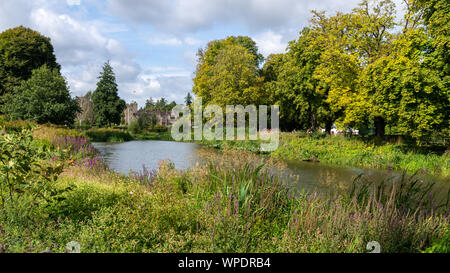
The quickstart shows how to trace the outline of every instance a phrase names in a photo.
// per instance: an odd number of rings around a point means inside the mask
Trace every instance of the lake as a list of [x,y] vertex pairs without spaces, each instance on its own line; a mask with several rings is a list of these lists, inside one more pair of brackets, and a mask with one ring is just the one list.
[[[111,169],[124,174],[128,174],[132,171],[141,171],[144,164],[148,169],[158,169],[158,162],[169,159],[175,164],[176,169],[186,169],[202,163],[202,159],[199,154],[200,149],[205,150],[199,145],[195,143],[174,142],[162,141],[132,141],[121,143],[93,143],[93,145],[100,153]],[[365,169],[361,168],[334,166],[320,163],[298,162],[299,161],[283,162],[287,166],[273,171],[279,175],[287,182],[299,190],[317,190],[322,192],[337,189],[348,189],[352,184],[354,179],[361,175],[371,181],[392,181],[401,177],[402,173],[397,171]],[[427,181],[434,181],[441,187],[448,189],[448,183],[434,177],[426,176],[421,176],[420,179]],[[219,153],[215,150],[211,150],[210,153]]]

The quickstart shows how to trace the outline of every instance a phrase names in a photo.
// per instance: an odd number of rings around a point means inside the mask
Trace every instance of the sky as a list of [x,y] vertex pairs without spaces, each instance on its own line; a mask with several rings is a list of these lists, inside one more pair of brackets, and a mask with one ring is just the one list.
[[260,51],[265,56],[274,53],[285,52],[288,42],[297,38],[302,28],[308,25],[311,10],[323,10],[333,15],[336,11],[348,12],[355,7],[360,0],[160,0],[0,0],[0,32],[21,25],[31,28],[50,38],[55,50],[55,54],[62,67],[62,73],[68,83],[72,96],[79,96],[94,90],[103,64],[109,60],[116,74],[120,97],[128,102],[135,101],[142,107],[148,98],[158,99],[164,97],[170,101],[183,102],[186,95],[191,89],[197,60],[196,55],[199,48],[204,48],[209,41],[236,35],[248,36],[255,40]]

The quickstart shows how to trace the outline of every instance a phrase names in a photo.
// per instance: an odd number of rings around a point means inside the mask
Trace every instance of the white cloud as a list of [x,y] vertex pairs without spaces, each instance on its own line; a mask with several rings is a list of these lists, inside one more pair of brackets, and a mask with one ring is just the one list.
[[149,39],[149,44],[152,45],[176,46],[180,46],[184,45],[193,46],[202,44],[202,41],[191,37],[184,38],[170,37],[152,37],[154,38]]
[[177,33],[193,32],[211,28],[219,24],[227,24],[229,25],[238,23],[248,27],[249,30],[259,31],[267,29],[279,29],[294,26],[300,26],[305,25],[310,17],[310,11],[313,9],[328,10],[349,10],[354,7],[361,0],[325,0],[321,1],[299,0],[224,0],[220,1],[200,0],[108,0],[108,7],[110,12],[138,23],[149,23],[162,30]]
[[287,42],[282,42],[283,36],[280,34],[275,33],[272,31],[268,31],[263,33],[259,34],[254,37],[255,42],[256,42],[260,52],[266,57],[270,54],[281,53],[285,52],[287,46]]
[[77,6],[81,5],[81,0],[66,0],[67,4],[70,6]]

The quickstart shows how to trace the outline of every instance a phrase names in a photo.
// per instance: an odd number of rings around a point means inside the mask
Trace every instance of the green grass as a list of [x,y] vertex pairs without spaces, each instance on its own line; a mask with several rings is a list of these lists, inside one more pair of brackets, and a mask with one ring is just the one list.
[[[55,200],[34,199],[28,192],[15,193],[12,199],[5,196],[6,204],[0,207],[0,252],[65,252],[67,243],[74,241],[80,242],[82,252],[292,252],[367,252],[367,243],[373,241],[380,242],[382,252],[448,252],[449,228],[448,214],[450,209],[448,200],[439,200],[431,194],[432,188],[405,175],[393,184],[378,185],[366,180],[355,181],[352,191],[327,195],[311,192],[294,192],[281,180],[270,173],[273,168],[270,158],[263,160],[253,153],[243,150],[225,149],[223,153],[210,153],[203,159],[208,163],[183,171],[176,170],[171,162],[161,162],[157,170],[129,176],[117,174],[98,162],[94,165],[71,160],[70,166],[51,186],[50,192],[62,192]],[[43,131],[40,136],[48,136]]]
[[358,166],[372,168],[404,170],[411,174],[419,171],[437,176],[448,177],[450,174],[450,154],[445,152],[445,148],[437,149],[422,147],[411,147],[404,145],[384,143],[379,145],[373,141],[369,141],[358,138],[332,137],[332,136],[316,138],[312,137],[296,137],[294,133],[282,134],[279,149],[271,154],[275,157],[292,160],[299,160],[316,159],[322,162],[327,163],[346,166]]
[[[310,161],[319,161],[324,163],[337,165],[384,169],[403,170],[411,174],[418,172],[426,173],[442,177],[448,177],[450,174],[450,153],[445,152],[445,147],[418,147],[399,144],[385,143],[377,143],[376,141],[364,139],[357,137],[350,138],[346,137],[317,135],[309,136],[299,133],[280,133],[280,147],[269,155],[273,157],[285,160]],[[208,147],[215,148],[223,150],[229,148],[254,152],[259,153],[260,144],[259,141],[201,141],[200,143]]]
[[[444,218],[445,209],[433,210],[424,202],[414,203],[415,195],[400,204],[394,201],[406,195],[388,189],[382,194],[371,194],[359,188],[358,194],[340,196],[333,198],[304,192],[294,196],[277,178],[269,175],[263,165],[236,162],[216,162],[184,172],[176,171],[171,164],[163,163],[154,177],[144,185],[131,177],[116,174],[108,170],[73,167],[60,177],[57,187],[62,188],[72,185],[73,189],[65,193],[63,201],[50,204],[28,205],[31,201],[22,195],[18,205],[3,207],[0,216],[0,243],[9,252],[64,252],[67,243],[73,241],[80,242],[82,252],[366,252],[366,244],[370,241],[379,241],[383,252],[404,252],[439,251],[449,226],[448,218]],[[404,210],[405,203],[410,207],[410,213]]]
[[169,141],[174,141],[172,137],[170,132],[146,132],[142,133],[134,135],[133,136],[135,140],[150,140]]
[[133,140],[133,136],[125,130],[115,129],[111,129],[104,128],[100,129],[92,129],[84,132],[86,136],[87,136],[94,142],[123,142]]

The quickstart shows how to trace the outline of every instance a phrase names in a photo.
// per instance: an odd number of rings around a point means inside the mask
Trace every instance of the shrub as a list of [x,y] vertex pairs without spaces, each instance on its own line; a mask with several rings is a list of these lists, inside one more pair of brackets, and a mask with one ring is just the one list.
[[50,188],[50,183],[55,182],[64,169],[64,163],[52,162],[44,161],[53,157],[64,158],[64,154],[58,153],[53,151],[47,146],[40,146],[36,147],[30,129],[24,129],[19,133],[7,134],[0,136],[0,197],[3,205],[8,201],[13,203],[15,194],[29,194],[36,198],[43,198],[47,200],[56,193]]
[[7,94],[6,96],[4,109],[7,115],[14,119],[30,120],[42,124],[49,122],[54,124],[65,125],[73,125],[76,113],[80,110],[77,101],[71,98],[66,82],[57,69],[50,69],[45,66],[33,71],[33,74],[29,80],[22,82],[22,84],[16,88],[12,94]]
[[138,121],[136,120],[132,120],[134,121],[131,121],[128,127],[128,129],[131,133],[136,134],[140,133],[141,131],[141,129]]
[[133,137],[126,131],[121,130],[109,129],[103,128],[105,129],[94,129],[86,131],[85,134],[94,142],[120,142],[129,141],[133,139]]

